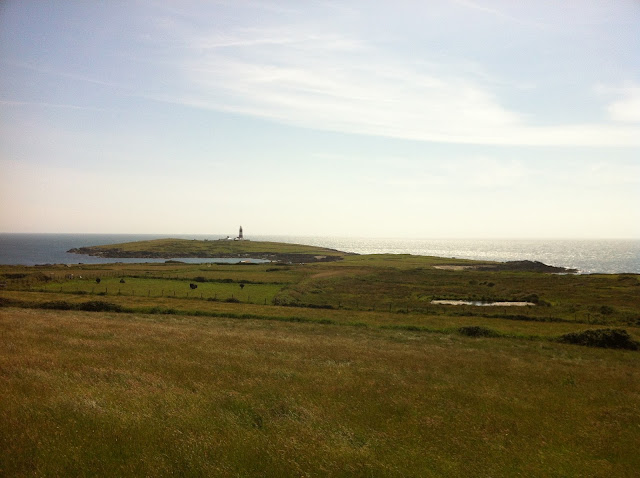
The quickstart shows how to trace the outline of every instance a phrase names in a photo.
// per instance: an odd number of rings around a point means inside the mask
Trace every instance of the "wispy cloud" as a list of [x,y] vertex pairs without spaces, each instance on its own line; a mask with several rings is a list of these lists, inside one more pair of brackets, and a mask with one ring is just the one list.
[[11,106],[33,106],[51,108],[57,108],[78,110],[95,111],[114,111],[114,109],[109,109],[97,107],[82,106],[78,105],[68,104],[59,104],[44,102],[32,102],[22,101],[4,100],[0,100],[0,105]]
[[[501,100],[500,92],[506,88],[513,94],[522,89],[520,84],[508,85],[469,70],[469,63],[457,58],[436,61],[423,58],[416,60],[396,59],[369,38],[335,31],[328,25],[307,23],[303,25],[231,26],[221,31],[189,33],[187,28],[177,27],[171,31],[185,47],[185,54],[174,66],[183,76],[182,91],[158,99],[204,108],[221,110],[267,118],[298,126],[351,133],[425,141],[482,144],[534,145],[640,145],[640,130],[632,125],[598,123],[543,126],[528,123],[527,116],[509,107]],[[619,118],[628,116],[634,102],[612,106],[612,116]]]
[[453,3],[471,9],[482,12],[506,21],[541,28],[546,28],[546,25],[526,19],[519,18],[509,14],[500,9],[488,7],[484,4],[469,0],[449,0]]

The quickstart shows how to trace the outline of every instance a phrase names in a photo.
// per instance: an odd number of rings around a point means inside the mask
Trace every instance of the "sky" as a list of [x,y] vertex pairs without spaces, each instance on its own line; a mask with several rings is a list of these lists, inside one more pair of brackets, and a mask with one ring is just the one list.
[[38,0],[4,0],[0,2],[0,232],[204,234],[235,234],[239,225],[250,235],[428,238],[640,238],[640,2],[636,0],[479,0],[379,1],[138,0],[42,2]]

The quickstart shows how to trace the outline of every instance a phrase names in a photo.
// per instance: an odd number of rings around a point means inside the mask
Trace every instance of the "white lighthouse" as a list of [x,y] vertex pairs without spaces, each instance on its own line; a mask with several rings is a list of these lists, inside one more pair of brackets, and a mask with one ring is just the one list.
[[244,239],[243,236],[243,230],[241,225],[239,228],[239,234],[237,238],[238,240],[242,240]]

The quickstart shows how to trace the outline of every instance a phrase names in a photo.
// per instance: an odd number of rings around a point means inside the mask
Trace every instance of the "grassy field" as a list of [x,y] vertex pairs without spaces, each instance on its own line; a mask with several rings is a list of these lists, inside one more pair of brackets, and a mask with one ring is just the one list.
[[[640,340],[640,280],[631,274],[582,276],[503,271],[443,270],[433,266],[472,263],[438,258],[378,255],[345,257],[340,262],[284,265],[124,264],[28,267],[0,265],[0,476],[548,476],[636,476],[640,460],[640,351],[615,349],[620,343],[593,342],[594,348],[560,342],[569,334],[604,328],[626,334],[627,346]],[[535,301],[536,305],[522,308],[432,305],[433,298]]]
[[288,323],[131,314],[87,313],[0,308],[3,346],[0,353],[3,388],[0,392],[1,472],[4,476],[144,475],[149,476],[508,476],[634,476],[638,469],[640,373],[637,352],[609,350],[509,339],[474,339],[449,335]]
[[80,249],[82,253],[94,255],[102,255],[106,257],[215,257],[242,256],[283,255],[329,256],[342,257],[345,253],[330,249],[312,246],[295,244],[259,241],[210,240],[193,240],[168,238],[88,247]]

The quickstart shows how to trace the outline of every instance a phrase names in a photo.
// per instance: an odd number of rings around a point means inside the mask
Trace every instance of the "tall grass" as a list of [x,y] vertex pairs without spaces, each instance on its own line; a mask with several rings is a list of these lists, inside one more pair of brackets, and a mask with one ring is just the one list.
[[636,352],[585,348],[561,344],[414,333],[409,331],[327,327],[319,325],[199,317],[1,308],[0,313],[0,475],[11,476],[429,476],[633,476],[640,467],[640,407],[640,365]]

